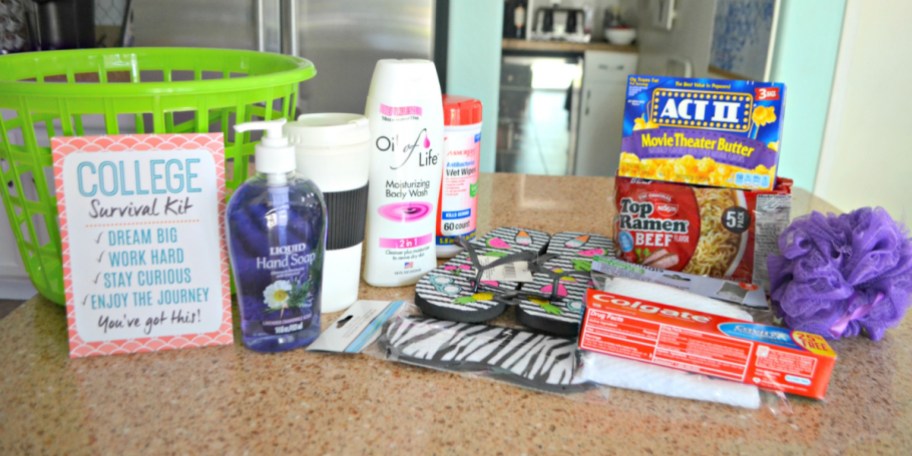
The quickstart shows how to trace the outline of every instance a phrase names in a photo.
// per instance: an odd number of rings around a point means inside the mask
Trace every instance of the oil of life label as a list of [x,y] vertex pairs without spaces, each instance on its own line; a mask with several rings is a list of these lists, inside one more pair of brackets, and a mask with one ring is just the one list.
[[140,135],[54,139],[55,172],[64,256],[64,272],[71,340],[71,357],[231,343],[230,295],[227,285],[227,253],[219,224],[224,195],[223,156],[221,135]]
[[433,254],[433,221],[436,211],[432,194],[439,184],[439,175],[431,169],[439,165],[439,144],[432,143],[427,128],[421,128],[413,134],[401,134],[380,135],[375,142],[375,147],[385,158],[380,166],[384,168],[383,172],[393,172],[392,177],[383,181],[383,194],[380,199],[385,202],[376,209],[382,224],[392,227],[386,233],[398,233],[396,237],[380,236],[377,243],[393,266],[393,275],[406,276],[423,273],[421,262],[428,262],[427,257]]
[[467,132],[448,132],[445,140],[446,146],[446,153],[440,197],[440,218],[437,222],[436,245],[453,245],[458,237],[470,239],[474,237],[477,212],[477,188],[481,133]]

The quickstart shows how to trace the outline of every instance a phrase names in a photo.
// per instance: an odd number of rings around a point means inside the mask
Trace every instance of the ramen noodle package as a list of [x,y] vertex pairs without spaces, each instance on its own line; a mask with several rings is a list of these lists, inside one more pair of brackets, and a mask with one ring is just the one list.
[[745,190],[705,187],[618,177],[616,181],[615,201],[618,213],[616,234],[621,258],[629,262],[657,268],[753,283],[768,290],[767,256],[778,252],[778,236],[788,224],[791,205],[791,180],[779,178],[774,190]]
[[622,143],[618,175],[664,181],[745,189],[772,189],[775,183],[783,119],[785,88],[783,83],[663,77],[631,75],[628,80]]

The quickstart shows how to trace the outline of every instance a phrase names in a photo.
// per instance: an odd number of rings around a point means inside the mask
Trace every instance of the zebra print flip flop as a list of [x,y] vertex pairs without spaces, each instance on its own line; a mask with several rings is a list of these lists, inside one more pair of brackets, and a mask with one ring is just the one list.
[[535,281],[521,284],[519,303],[516,309],[518,321],[528,327],[551,334],[566,337],[577,337],[580,320],[582,316],[587,289],[593,286],[589,272],[590,265],[585,265],[578,259],[558,257],[547,260],[533,277]]
[[597,256],[602,256],[617,257],[616,249],[612,239],[597,234],[578,232],[560,232],[551,236],[550,242],[545,253],[556,255],[561,257],[578,259],[577,266],[582,267],[586,267],[588,272],[591,268],[591,259]]
[[418,366],[450,371],[485,373],[499,379],[524,386],[551,392],[574,392],[592,387],[577,378],[578,358],[575,340],[561,338],[501,327],[453,322],[421,317],[403,317],[394,319],[387,323],[379,339],[380,346],[386,350],[387,358]]
[[476,238],[471,241],[473,245],[479,248],[487,248],[505,250],[516,250],[529,251],[539,254],[543,253],[550,240],[550,234],[536,230],[512,227],[500,227],[491,231],[481,238]]
[[[560,336],[573,337],[577,335],[587,288],[591,286],[591,257],[602,255],[613,256],[615,251],[613,241],[600,235],[580,232],[562,232],[553,237],[541,231],[510,227],[500,227],[470,242],[460,242],[466,250],[457,257],[427,274],[417,284],[415,303],[426,315],[452,321],[474,323],[488,321],[502,314],[508,305],[517,305],[517,317],[519,322],[533,329]],[[515,261],[528,261],[532,271],[536,271],[533,282],[519,284],[515,282],[487,283],[480,281],[480,271],[510,261],[504,260],[484,266],[473,255],[497,257],[509,255]],[[511,249],[501,251],[493,246]]]
[[[415,303],[423,313],[432,317],[455,321],[475,323],[490,320],[502,314],[506,309],[507,301],[499,298],[505,293],[513,293],[519,286],[517,282],[480,280],[479,271],[485,269],[479,265],[478,258],[472,259],[473,253],[477,257],[487,257],[495,259],[508,258],[522,259],[531,256],[523,252],[476,248],[469,246],[466,250],[454,258],[439,266],[421,278],[416,286]],[[488,266],[492,267],[498,263],[492,263]]]

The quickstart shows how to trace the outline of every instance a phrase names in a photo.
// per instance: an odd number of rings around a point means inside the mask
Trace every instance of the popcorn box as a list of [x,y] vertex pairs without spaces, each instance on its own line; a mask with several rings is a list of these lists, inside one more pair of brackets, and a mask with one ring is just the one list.
[[581,327],[578,345],[581,349],[753,385],[765,389],[824,399],[837,356],[824,338],[815,334],[724,317],[639,298],[590,289],[587,295],[587,304]]
[[772,189],[775,184],[781,137],[785,91],[785,84],[748,81],[683,78],[631,75],[628,79],[619,175],[664,181],[747,189]]

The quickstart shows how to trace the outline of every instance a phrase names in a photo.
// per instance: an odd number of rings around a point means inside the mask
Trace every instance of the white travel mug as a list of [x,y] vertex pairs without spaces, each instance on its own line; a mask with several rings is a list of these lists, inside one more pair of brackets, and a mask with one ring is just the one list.
[[328,213],[328,228],[322,286],[322,312],[327,313],[344,310],[357,300],[360,280],[362,243],[364,238],[370,159],[370,131],[367,118],[358,114],[336,113],[302,114],[296,121],[285,124],[285,132],[289,142],[296,147],[297,173],[315,183],[323,193]]

